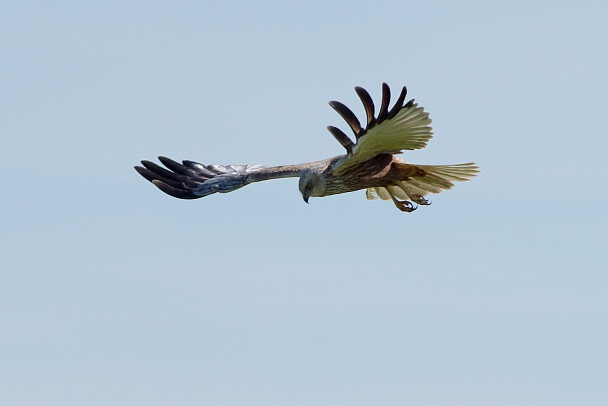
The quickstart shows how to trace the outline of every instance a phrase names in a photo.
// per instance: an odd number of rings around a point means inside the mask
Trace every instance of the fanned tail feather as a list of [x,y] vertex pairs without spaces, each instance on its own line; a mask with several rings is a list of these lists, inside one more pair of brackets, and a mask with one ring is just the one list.
[[369,200],[379,198],[383,200],[390,200],[395,198],[407,201],[411,201],[421,204],[427,204],[429,203],[422,197],[430,193],[439,193],[445,190],[449,190],[454,186],[454,182],[466,182],[479,173],[479,167],[474,163],[463,163],[465,164],[445,165],[414,165],[426,172],[425,176],[413,177],[386,187],[376,187],[367,189],[366,195]]

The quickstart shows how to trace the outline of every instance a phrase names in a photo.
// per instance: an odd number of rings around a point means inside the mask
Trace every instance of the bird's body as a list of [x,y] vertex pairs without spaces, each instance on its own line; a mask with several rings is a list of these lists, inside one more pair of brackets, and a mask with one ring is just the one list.
[[333,168],[345,155],[339,156],[321,161],[305,164],[307,167],[303,172],[301,179],[305,185],[307,180],[307,175],[313,174],[317,176],[321,181],[322,188],[310,194],[311,197],[322,197],[350,192],[375,187],[383,187],[393,182],[404,180],[415,173],[422,176],[422,171],[414,169],[417,167],[407,164],[393,155],[389,154],[379,154],[372,158],[348,169],[341,173],[337,173]]
[[394,155],[405,149],[423,148],[432,136],[428,114],[411,100],[403,106],[406,91],[405,86],[394,107],[389,112],[390,90],[384,83],[382,105],[376,118],[374,110],[374,105],[367,91],[357,86],[356,90],[364,105],[368,123],[364,129],[350,109],[338,102],[329,103],[346,120],[356,136],[356,144],[337,127],[327,127],[332,134],[347,149],[347,154],[303,164],[266,167],[259,165],[204,165],[191,161],[185,161],[181,164],[165,157],[158,158],[169,170],[149,161],[142,161],[143,167],[134,167],[139,173],[169,195],[184,199],[195,199],[215,193],[226,193],[255,182],[288,177],[299,177],[299,189],[306,203],[312,197],[322,197],[366,189],[368,199],[379,197],[384,200],[392,200],[398,209],[408,212],[416,209],[412,202],[423,205],[430,204],[423,196],[429,193],[438,193],[453,186],[452,181],[464,181],[477,174],[478,168],[472,163],[440,166],[434,165],[416,165],[408,163]]

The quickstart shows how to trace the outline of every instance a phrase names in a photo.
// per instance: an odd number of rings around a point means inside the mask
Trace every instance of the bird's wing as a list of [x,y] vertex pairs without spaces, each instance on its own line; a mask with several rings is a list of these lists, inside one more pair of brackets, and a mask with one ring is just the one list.
[[142,166],[135,166],[136,171],[164,192],[174,197],[182,199],[196,199],[216,193],[225,193],[233,191],[253,182],[288,177],[298,177],[307,164],[284,166],[266,167],[259,165],[205,165],[191,161],[185,160],[181,164],[168,158],[160,156],[159,160],[166,168],[146,160],[142,161]]
[[389,110],[390,96],[390,87],[384,82],[382,88],[382,102],[377,118],[375,114],[375,108],[371,97],[365,89],[357,86],[355,89],[365,108],[367,123],[364,128],[352,111],[342,103],[335,101],[330,102],[331,106],[344,118],[352,130],[356,138],[356,142],[352,141],[346,134],[336,127],[330,126],[327,128],[334,136],[347,150],[347,154],[334,165],[334,171],[340,172],[347,168],[370,159],[382,153],[398,153],[404,150],[411,150],[424,148],[433,135],[429,115],[424,109],[416,104],[413,99],[404,104],[407,90],[404,86],[394,106]]

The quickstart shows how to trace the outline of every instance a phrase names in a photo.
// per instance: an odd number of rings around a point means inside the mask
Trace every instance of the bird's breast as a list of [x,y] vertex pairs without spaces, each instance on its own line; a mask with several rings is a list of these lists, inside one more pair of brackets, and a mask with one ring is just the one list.
[[343,169],[337,172],[333,171],[330,166],[323,174],[325,186],[324,196],[349,192],[374,187],[386,185],[388,181],[387,177],[390,173],[393,160],[392,154],[381,154],[371,159]]

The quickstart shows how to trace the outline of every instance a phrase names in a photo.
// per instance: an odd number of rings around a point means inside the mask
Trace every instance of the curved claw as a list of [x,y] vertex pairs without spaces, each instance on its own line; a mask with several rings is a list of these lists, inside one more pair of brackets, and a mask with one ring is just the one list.
[[397,199],[393,199],[393,200],[395,204],[398,209],[404,212],[411,212],[415,211],[418,207],[419,206],[415,206],[409,201],[402,201]]
[[408,195],[411,199],[411,200],[420,205],[429,205],[432,203],[431,202],[424,198],[422,195],[418,194],[408,194]]
[[391,198],[395,205],[398,209],[404,212],[412,212],[418,208],[418,206],[414,206],[413,203],[408,200],[400,200],[398,199],[389,192],[391,196]]

